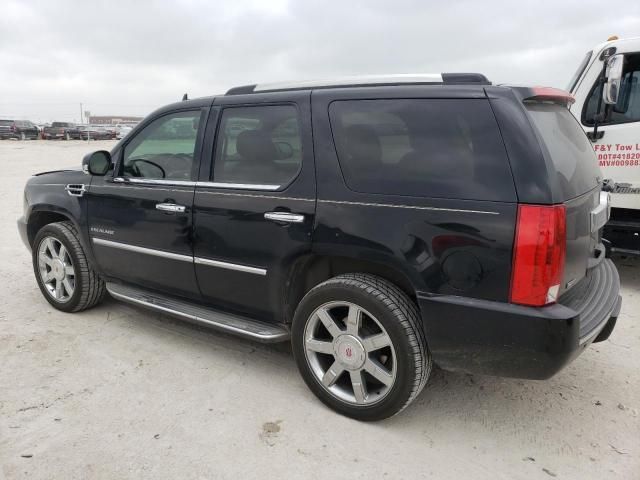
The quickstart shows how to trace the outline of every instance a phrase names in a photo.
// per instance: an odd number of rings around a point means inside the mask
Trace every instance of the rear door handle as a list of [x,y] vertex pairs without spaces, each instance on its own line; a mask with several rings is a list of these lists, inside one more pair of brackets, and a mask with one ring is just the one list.
[[277,222],[290,223],[304,223],[305,216],[301,214],[290,213],[286,212],[267,212],[263,215],[265,219]]
[[159,203],[157,204],[156,205],[156,209],[161,211],[173,213],[184,213],[186,209],[186,207],[182,205],[179,205],[171,203]]

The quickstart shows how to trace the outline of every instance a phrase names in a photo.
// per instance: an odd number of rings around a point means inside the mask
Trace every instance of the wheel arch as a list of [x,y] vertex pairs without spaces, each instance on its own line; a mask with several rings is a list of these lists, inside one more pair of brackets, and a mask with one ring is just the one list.
[[33,243],[38,231],[48,224],[65,221],[69,221],[75,224],[69,214],[58,211],[50,210],[35,210],[29,215],[27,223],[27,235],[29,243],[33,248]]
[[400,269],[385,263],[338,255],[326,255],[310,254],[295,259],[290,266],[284,286],[283,293],[283,312],[286,323],[291,324],[297,306],[306,293],[319,284],[338,275],[348,273],[364,273],[378,276],[396,285],[419,307],[417,296],[418,286],[413,283],[408,275]]

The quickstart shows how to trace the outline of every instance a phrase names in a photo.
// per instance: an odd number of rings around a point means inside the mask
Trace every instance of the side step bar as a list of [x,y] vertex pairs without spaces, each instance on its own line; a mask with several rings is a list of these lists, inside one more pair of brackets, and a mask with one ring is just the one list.
[[109,282],[105,285],[108,292],[116,299],[139,305],[201,324],[229,333],[265,343],[271,343],[287,341],[290,337],[290,331],[284,326],[263,322],[240,316],[213,310],[191,303],[166,297],[158,293],[145,290],[135,287]]

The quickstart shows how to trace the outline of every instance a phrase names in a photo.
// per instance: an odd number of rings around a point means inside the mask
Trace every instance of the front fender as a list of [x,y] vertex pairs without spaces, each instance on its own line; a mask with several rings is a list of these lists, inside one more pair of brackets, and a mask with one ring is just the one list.
[[[27,183],[26,192],[26,204],[23,216],[18,223],[24,223],[26,230],[26,236],[29,246],[31,246],[38,230],[47,224],[64,219],[72,223],[78,232],[80,242],[88,260],[94,268],[98,267],[94,257],[93,251],[88,232],[87,215],[87,202],[85,196],[72,196],[65,190],[66,184]],[[80,180],[86,181],[86,188],[89,188],[87,175],[81,174]]]

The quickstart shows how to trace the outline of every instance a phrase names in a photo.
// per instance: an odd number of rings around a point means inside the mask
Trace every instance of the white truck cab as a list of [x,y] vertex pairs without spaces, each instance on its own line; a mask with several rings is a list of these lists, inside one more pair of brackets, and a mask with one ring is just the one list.
[[613,251],[630,254],[640,254],[640,37],[621,39],[610,37],[608,41],[587,52],[567,88],[575,98],[575,102],[570,108],[591,140],[605,178],[605,189],[611,193],[611,219],[605,228],[604,238],[611,242]]

